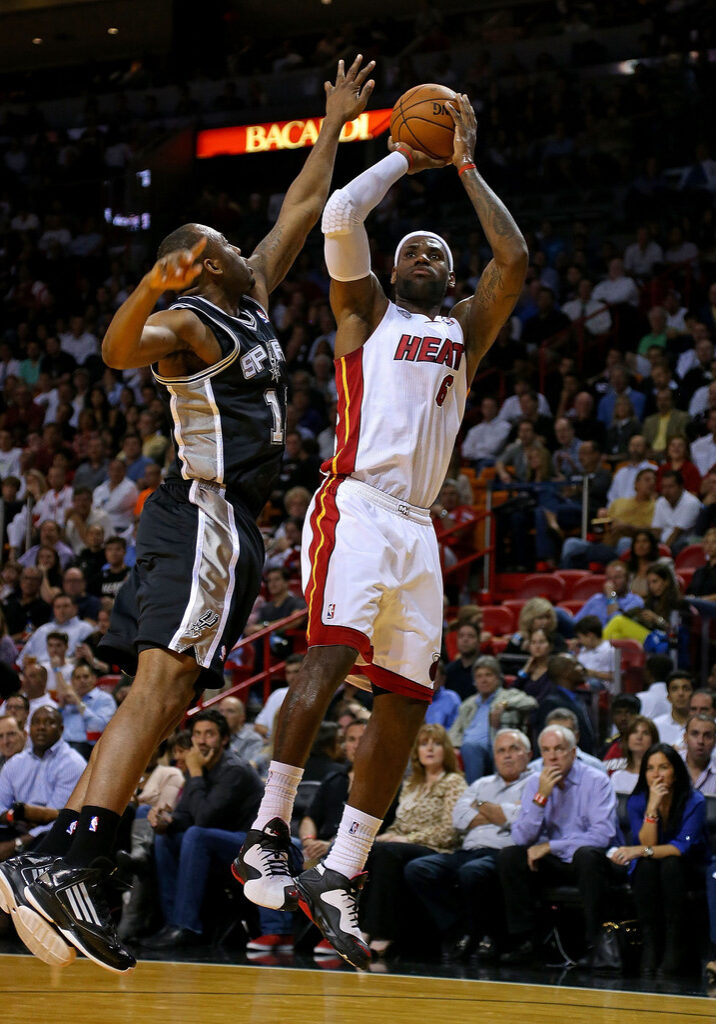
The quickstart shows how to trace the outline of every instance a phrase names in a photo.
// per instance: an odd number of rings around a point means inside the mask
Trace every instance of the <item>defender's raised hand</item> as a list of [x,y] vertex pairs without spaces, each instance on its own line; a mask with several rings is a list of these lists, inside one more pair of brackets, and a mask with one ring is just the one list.
[[199,276],[202,270],[202,265],[198,258],[205,248],[207,243],[207,238],[203,237],[190,249],[178,250],[157,261],[145,277],[150,287],[159,291],[172,290],[184,290]]
[[371,61],[361,69],[363,54],[358,54],[347,72],[343,60],[339,60],[335,84],[328,81],[324,83],[326,94],[326,117],[337,117],[344,124],[356,118],[365,108],[375,86],[375,81],[366,79],[375,66],[375,61]]
[[477,123],[474,110],[466,94],[457,94],[455,102],[449,102],[445,104],[455,124],[455,130],[453,154],[451,162],[458,168],[465,164],[474,163],[474,154],[477,130]]

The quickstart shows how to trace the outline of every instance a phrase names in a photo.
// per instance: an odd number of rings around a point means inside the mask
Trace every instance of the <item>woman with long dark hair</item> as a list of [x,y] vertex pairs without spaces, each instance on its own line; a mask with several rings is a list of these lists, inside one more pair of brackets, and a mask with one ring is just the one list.
[[682,600],[674,574],[670,565],[661,561],[649,565],[647,572],[647,582],[648,592],[645,598],[643,607],[632,609],[627,613],[620,613],[610,619],[603,632],[605,639],[631,638],[643,643],[647,636],[654,630],[665,632],[669,629],[671,613],[680,607]]
[[644,756],[636,786],[627,806],[632,836],[640,845],[620,847],[610,853],[611,859],[618,864],[628,865],[635,902],[643,937],[641,974],[653,975],[659,963],[662,973],[677,973],[682,966],[686,941],[686,894],[693,879],[702,884],[709,842],[705,826],[706,808],[704,795],[694,790],[684,761],[669,744],[657,743]]
[[626,563],[629,576],[629,588],[631,592],[643,598],[648,595],[647,572],[650,566],[659,559],[659,544],[654,534],[649,530],[644,529],[636,532],[632,540],[632,545]]

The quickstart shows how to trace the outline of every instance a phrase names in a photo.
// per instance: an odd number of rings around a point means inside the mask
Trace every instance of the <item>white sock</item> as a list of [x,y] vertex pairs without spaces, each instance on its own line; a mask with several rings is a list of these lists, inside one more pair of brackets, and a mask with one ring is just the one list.
[[273,818],[278,817],[290,825],[293,808],[298,786],[304,774],[304,769],[271,760],[269,767],[265,791],[254,823],[251,828],[260,830]]
[[326,868],[337,871],[350,879],[361,872],[364,866],[382,822],[383,821],[346,804],[335,840],[324,862]]

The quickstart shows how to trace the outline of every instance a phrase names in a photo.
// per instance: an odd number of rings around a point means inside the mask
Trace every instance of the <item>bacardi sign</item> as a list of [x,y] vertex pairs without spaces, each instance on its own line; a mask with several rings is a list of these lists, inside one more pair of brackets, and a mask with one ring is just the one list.
[[[200,131],[197,136],[196,155],[201,159],[222,155],[233,155],[251,153],[260,153],[277,150],[296,149],[313,145],[317,140],[323,118],[312,118],[238,126]],[[366,111],[344,126],[340,135],[340,142],[366,141],[380,135],[388,128],[392,111],[388,109]]]

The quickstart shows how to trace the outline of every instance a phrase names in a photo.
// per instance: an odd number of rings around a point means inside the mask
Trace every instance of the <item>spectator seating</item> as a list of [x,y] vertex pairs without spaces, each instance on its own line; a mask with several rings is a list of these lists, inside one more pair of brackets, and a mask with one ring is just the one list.
[[573,586],[569,601],[580,601],[582,605],[591,597],[595,594],[601,592],[606,581],[606,576],[603,574],[591,574],[578,582]]
[[643,669],[646,662],[646,655],[640,643],[633,639],[615,639],[611,641],[612,647],[620,649],[621,655],[621,686],[623,692],[635,693],[643,689]]
[[504,605],[500,606],[487,605],[482,607],[481,611],[482,615],[482,623],[484,630],[492,633],[498,635],[508,634],[515,629],[515,625],[512,610]]
[[560,601],[558,606],[573,616],[581,610],[585,602],[584,600],[575,600],[572,599],[564,601]]
[[683,568],[698,568],[703,566],[706,560],[702,544],[691,544],[681,550],[675,559],[675,567],[678,571]]
[[519,629],[519,617],[524,606],[527,602],[527,598],[515,599],[512,598],[502,601],[502,607],[509,608],[513,616],[515,630]]
[[554,571],[553,575],[563,580],[566,588],[565,597],[569,599],[571,595],[574,585],[581,580],[590,577],[591,573],[587,570],[575,569],[560,569]]
[[549,574],[531,574],[526,577],[520,587],[520,594],[527,599],[533,597],[544,597],[548,599],[554,604],[561,602],[566,595],[566,586],[563,580],[558,576]]
[[688,593],[691,582],[696,569],[694,568],[686,568],[680,567],[677,575],[679,580],[683,581],[682,590],[683,593]]

